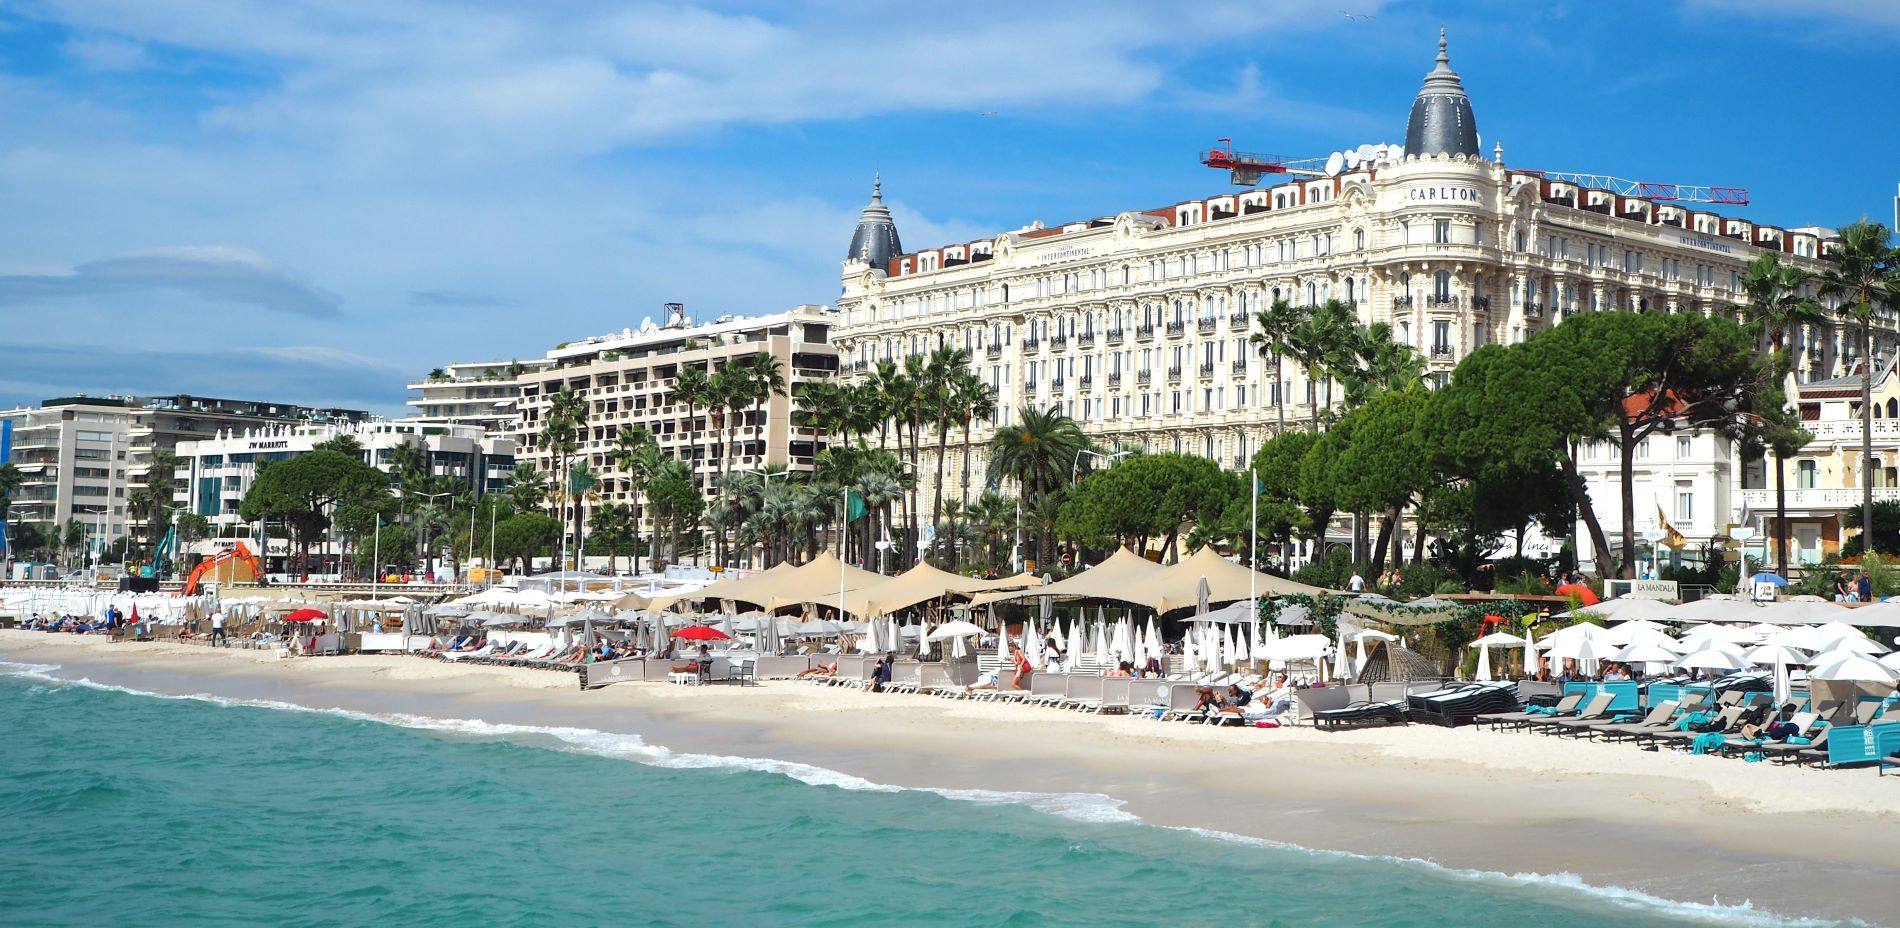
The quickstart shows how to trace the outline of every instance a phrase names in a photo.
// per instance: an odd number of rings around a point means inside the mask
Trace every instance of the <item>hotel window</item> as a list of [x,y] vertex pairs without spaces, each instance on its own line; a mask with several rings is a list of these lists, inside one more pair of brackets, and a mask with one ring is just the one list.
[[1444,271],[1434,273],[1434,297],[1440,301],[1448,301],[1451,297],[1451,273]]
[[1434,236],[1433,243],[1444,244],[1451,243],[1451,223],[1449,219],[1434,220],[1433,232]]
[[1354,231],[1354,249],[1362,252],[1366,248],[1365,233],[1363,229],[1359,229]]
[[1817,477],[1817,463],[1812,460],[1802,460],[1797,462],[1796,489],[1815,489]]
[[1525,231],[1519,229],[1515,236],[1515,250],[1522,252],[1527,251],[1527,235]]
[[1450,334],[1450,323],[1446,321],[1439,321],[1434,323],[1433,348],[1435,354],[1441,354],[1450,352],[1449,338]]
[[1676,518],[1680,524],[1687,524],[1694,521],[1694,496],[1692,488],[1693,484],[1685,481],[1678,481],[1676,485]]
[[1685,459],[1691,456],[1692,448],[1692,439],[1687,436],[1678,436],[1676,446],[1676,456],[1678,460]]

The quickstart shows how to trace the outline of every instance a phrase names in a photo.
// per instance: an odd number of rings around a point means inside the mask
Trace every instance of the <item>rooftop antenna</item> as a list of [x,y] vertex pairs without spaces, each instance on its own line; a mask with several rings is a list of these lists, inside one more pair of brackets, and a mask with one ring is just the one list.
[[663,311],[665,322],[662,328],[675,329],[681,329],[689,327],[686,309],[683,303],[675,302],[663,303]]

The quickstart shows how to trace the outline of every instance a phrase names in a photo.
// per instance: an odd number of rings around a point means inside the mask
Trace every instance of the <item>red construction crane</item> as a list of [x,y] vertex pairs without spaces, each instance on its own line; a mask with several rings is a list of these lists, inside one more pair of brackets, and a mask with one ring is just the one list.
[[1733,205],[1749,205],[1749,191],[1742,187],[1698,185],[1633,181],[1609,175],[1555,171],[1513,169],[1521,172],[1585,187],[1608,190],[1622,196],[1637,197],[1658,201],[1698,202]]
[[1324,176],[1324,172],[1316,167],[1326,163],[1323,158],[1289,159],[1255,153],[1233,151],[1231,138],[1221,138],[1222,147],[1202,152],[1200,160],[1206,167],[1229,171],[1232,183],[1244,186],[1256,186],[1262,174],[1281,174],[1303,176]]

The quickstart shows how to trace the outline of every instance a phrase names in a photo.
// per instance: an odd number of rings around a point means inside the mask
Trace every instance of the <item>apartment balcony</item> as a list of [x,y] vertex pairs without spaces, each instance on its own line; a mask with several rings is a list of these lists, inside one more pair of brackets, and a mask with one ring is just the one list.
[[1147,324],[1142,324],[1137,326],[1136,332],[1138,340],[1147,341],[1153,339],[1155,332],[1154,326]]
[[1169,382],[1177,382],[1181,380],[1182,374],[1182,369],[1178,366],[1169,366],[1167,374]]
[[1413,298],[1409,295],[1394,298],[1393,302],[1394,308],[1410,308],[1413,304]]
[[1243,358],[1233,360],[1230,364],[1231,372],[1235,375],[1244,375],[1247,370],[1247,361]]
[[1543,319],[1545,312],[1545,304],[1535,302],[1525,303],[1524,310],[1524,315],[1527,320],[1537,321]]
[[1186,327],[1185,322],[1176,321],[1167,323],[1166,328],[1167,335],[1170,337],[1179,337],[1185,334]]
[[1230,329],[1245,329],[1250,327],[1250,321],[1246,313],[1242,311],[1238,311],[1230,314],[1228,318]]
[[1056,375],[1050,379],[1050,383],[1052,391],[1061,391],[1065,385],[1065,378],[1061,375]]
[[[1862,432],[1859,418],[1852,419],[1806,422],[1802,426],[1814,435],[1814,444],[1809,447],[1817,450],[1826,443],[1837,443],[1858,449]],[[1888,442],[1900,440],[1900,419],[1882,419],[1872,421],[1873,436],[1877,441]]]
[[1218,322],[1217,318],[1210,317],[1199,319],[1197,326],[1198,332],[1203,335],[1212,334],[1216,331]]
[[1152,379],[1152,370],[1142,370],[1137,373],[1136,378],[1137,384],[1144,385],[1151,383]]
[[1481,310],[1488,310],[1490,306],[1490,297],[1486,296],[1477,296],[1472,298],[1472,304],[1474,308]]
[[991,359],[998,359],[1002,357],[1003,353],[1003,345],[999,343],[992,343],[986,349],[987,357]]
[[1432,296],[1427,299],[1427,309],[1456,309],[1460,304],[1460,299],[1456,296]]
[[1068,337],[1063,334],[1058,334],[1051,337],[1050,344],[1052,349],[1058,351],[1064,350],[1067,346],[1068,342]]
[[1032,337],[1023,339],[1022,346],[1025,352],[1032,352],[1040,350],[1042,343],[1039,339]]
[[1107,331],[1106,336],[1106,344],[1111,345],[1119,345],[1123,343],[1125,336],[1125,330],[1118,328],[1114,328]]
[[1449,361],[1453,356],[1454,351],[1452,347],[1448,345],[1434,345],[1430,350],[1430,355],[1434,361]]
[[1198,371],[1201,379],[1208,379],[1212,377],[1216,368],[1216,364],[1212,362],[1204,362],[1199,365]]
[[1024,382],[1023,386],[1026,393],[1033,394],[1038,392],[1039,386],[1038,380],[1030,379]]
[[1119,371],[1115,371],[1108,374],[1108,384],[1111,388],[1121,386],[1123,374]]
[[1093,383],[1093,374],[1083,373],[1079,378],[1079,383],[1080,387],[1086,390],[1092,387]]
[[[1790,514],[1817,515],[1839,514],[1858,509],[1863,503],[1863,491],[1858,488],[1846,489],[1840,488],[1788,489],[1786,493],[1786,506]],[[1776,506],[1776,494],[1772,488],[1741,490],[1737,506],[1746,506],[1754,512],[1772,517]],[[1874,501],[1900,501],[1900,487],[1875,487]]]

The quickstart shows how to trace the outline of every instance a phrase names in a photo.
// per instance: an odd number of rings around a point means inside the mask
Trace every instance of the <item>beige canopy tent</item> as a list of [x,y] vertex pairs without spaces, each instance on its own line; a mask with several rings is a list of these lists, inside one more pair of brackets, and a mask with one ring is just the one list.
[[831,552],[822,552],[811,561],[785,572],[772,574],[768,579],[763,575],[756,579],[767,579],[766,598],[747,601],[759,602],[772,611],[784,606],[805,603],[837,606],[841,590],[848,597],[850,591],[863,589],[886,582],[891,579],[883,575],[844,564]]
[[1323,593],[1320,588],[1259,572],[1229,560],[1210,547],[1202,547],[1187,558],[1130,587],[1129,592],[1142,598],[1135,601],[1161,612],[1195,606],[1197,602],[1197,588],[1202,577],[1207,580],[1210,603],[1230,602],[1246,599],[1253,595],[1266,596]]
[[775,579],[798,569],[788,563],[782,563],[750,577],[723,579],[696,590],[676,594],[647,597],[644,605],[628,604],[634,608],[664,609],[677,602],[689,600],[726,599],[765,605],[776,588]]
[[1122,588],[1161,572],[1163,568],[1126,548],[1121,548],[1102,563],[1063,580],[1044,586],[1037,586],[1022,590],[1001,591],[973,597],[971,605],[981,605],[996,602],[1030,599],[1049,596],[1061,599],[1086,598],[1101,598],[1137,602],[1119,594]]
[[[864,618],[884,615],[951,594],[967,595],[998,590],[1021,589],[1040,584],[1040,579],[1027,573],[993,580],[966,577],[941,570],[925,562],[898,576],[845,595],[845,612]],[[835,602],[835,591],[830,602]]]

